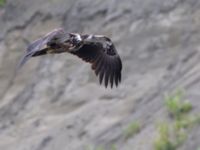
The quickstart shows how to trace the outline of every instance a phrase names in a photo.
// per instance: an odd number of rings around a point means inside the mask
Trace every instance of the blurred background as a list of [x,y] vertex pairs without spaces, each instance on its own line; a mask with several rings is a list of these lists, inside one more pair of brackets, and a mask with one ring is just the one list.
[[[7,150],[190,150],[200,150],[200,40],[200,0],[194,0],[94,0],[0,0],[0,150]],[[123,63],[122,82],[118,88],[106,89],[98,84],[98,79],[88,64],[84,63],[78,58],[69,54],[49,55],[30,59],[14,78],[14,72],[29,43],[58,27],[63,27],[66,31],[93,34],[102,34],[111,38],[115,44]]]

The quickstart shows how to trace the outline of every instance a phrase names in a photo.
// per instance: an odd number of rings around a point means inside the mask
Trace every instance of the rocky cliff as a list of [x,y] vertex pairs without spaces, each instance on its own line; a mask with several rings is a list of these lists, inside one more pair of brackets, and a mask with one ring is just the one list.
[[[154,141],[158,133],[157,128],[157,123],[164,120],[170,120],[165,106],[164,95],[179,89],[184,89],[184,99],[188,99],[192,106],[192,114],[199,113],[200,107],[200,0],[112,0],[106,1],[100,0],[8,0],[0,9],[0,150],[95,150],[101,148],[107,150],[111,149],[126,150],[140,150],[155,149]],[[69,54],[49,55],[31,59],[20,71],[15,78],[14,74],[15,68],[29,43],[57,27],[62,27],[71,32],[102,34],[109,36],[114,42],[123,61],[122,82],[118,88],[106,89],[98,84],[98,80],[90,69],[90,65]],[[181,150],[198,149],[200,145],[200,126],[197,125],[187,133],[188,137],[178,148]],[[124,138],[124,131],[132,121],[140,122],[140,131],[132,137]]]

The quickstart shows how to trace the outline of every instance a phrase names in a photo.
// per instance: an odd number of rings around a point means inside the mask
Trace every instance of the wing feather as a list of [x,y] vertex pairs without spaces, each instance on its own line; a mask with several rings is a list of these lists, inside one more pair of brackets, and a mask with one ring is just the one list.
[[112,72],[111,68],[112,70],[111,65],[111,60],[113,59],[106,59],[106,67],[105,80],[105,87],[107,87],[108,86],[108,82],[110,78],[110,76]]
[[106,69],[105,65],[106,67],[106,60],[103,58],[102,62],[99,76],[99,81],[101,85],[102,83]]
[[79,57],[83,60],[92,64],[91,68],[94,70],[96,75],[99,76],[99,81],[101,85],[104,80],[104,84],[106,88],[107,87],[109,82],[112,89],[113,85],[114,82],[117,87],[120,82],[121,82],[121,77],[122,63],[120,58],[113,44],[109,47],[111,48],[106,50],[103,46],[102,40],[101,43],[100,41],[99,43],[97,38],[95,42],[92,41],[88,43],[83,45],[79,50],[72,52],[71,53],[78,56]]
[[91,69],[95,70],[95,74],[98,75],[99,74],[102,67],[103,61],[102,56],[100,56],[96,66],[95,66]]
[[111,71],[112,70],[110,77],[110,79],[111,89],[113,86],[114,77],[115,73],[114,70],[114,66],[110,66],[112,67]]

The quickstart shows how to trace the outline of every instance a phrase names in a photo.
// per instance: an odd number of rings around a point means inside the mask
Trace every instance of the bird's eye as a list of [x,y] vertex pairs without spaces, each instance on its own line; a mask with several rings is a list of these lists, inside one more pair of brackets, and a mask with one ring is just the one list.
[[80,41],[75,38],[73,38],[72,41],[73,44],[78,44],[79,42]]

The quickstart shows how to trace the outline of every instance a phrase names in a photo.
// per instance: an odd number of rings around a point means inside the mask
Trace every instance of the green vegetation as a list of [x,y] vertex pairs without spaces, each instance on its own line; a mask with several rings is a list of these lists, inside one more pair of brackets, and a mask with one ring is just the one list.
[[189,112],[192,108],[192,106],[190,102],[186,101],[182,102],[184,101],[180,101],[182,100],[182,95],[183,95],[181,91],[176,92],[174,95],[168,96],[166,96],[165,100],[165,104],[171,116],[175,118],[176,119],[180,119],[183,115],[184,117],[184,114]]
[[[140,132],[141,128],[141,126],[139,122],[135,121],[131,122],[124,130],[124,136],[126,140],[132,137],[139,132]],[[106,150],[104,147],[100,146],[96,147],[96,148],[89,146],[88,146],[84,149],[87,150]],[[111,145],[109,150],[117,150],[117,148],[115,144]]]
[[170,128],[168,124],[167,123],[163,123],[159,125],[158,128],[159,135],[157,139],[156,139],[154,144],[155,150],[175,150],[175,145],[171,142],[170,137],[169,128]]
[[[157,125],[157,137],[155,138],[154,145],[154,150],[177,150],[187,139],[190,129],[199,124],[200,124],[200,114],[196,115],[190,113],[192,109],[192,104],[188,101],[183,100],[183,92],[178,91],[175,94],[168,96],[165,97],[165,106],[170,117],[168,121],[167,120]],[[132,137],[141,131],[141,126],[140,122],[136,121],[133,121],[123,130],[124,136],[126,140]],[[87,147],[87,149],[85,150],[108,150],[103,147],[100,146],[95,148],[93,147]],[[114,146],[116,145],[110,146],[109,150],[117,150],[116,146]],[[196,150],[200,150],[199,148]]]
[[134,136],[134,135],[140,131],[141,127],[140,123],[139,122],[135,122],[135,121],[131,123],[130,123],[126,129],[124,131],[124,135],[126,139],[127,139]]
[[6,4],[6,0],[0,0],[0,7],[2,7]]
[[174,95],[168,96],[166,97],[165,102],[166,107],[169,113],[172,117],[172,118],[171,122],[167,123],[169,122],[162,123],[158,125],[158,136],[154,142],[154,146],[155,150],[176,150],[180,145],[184,143],[184,142],[187,138],[188,133],[188,129],[194,126],[195,125],[200,123],[200,116],[196,115],[190,115],[190,113],[189,113],[192,109],[192,104],[187,101],[182,101],[183,97],[183,94],[179,91],[180,92],[176,92]]
[[[132,122],[125,128],[124,132],[124,136],[126,140],[132,137],[137,133],[140,132],[141,128],[141,126],[139,122],[134,121]],[[89,145],[87,146],[86,146],[85,150],[104,150],[106,149],[102,146],[99,146],[95,148],[94,146]],[[109,150],[117,150],[117,148],[115,144],[111,145]]]
[[[89,146],[88,147],[87,146],[85,150],[106,150],[101,146],[100,146],[96,148],[95,149]],[[112,145],[110,150],[117,150],[116,146],[114,145]]]
[[117,150],[116,146],[113,144],[111,148],[111,150]]
[[186,131],[182,130],[184,128],[181,128],[177,130],[174,125],[166,122],[167,123],[163,123],[159,125],[158,126],[158,134],[159,134],[157,138],[154,143],[155,150],[176,150],[178,146],[179,146],[186,140],[187,136]]

